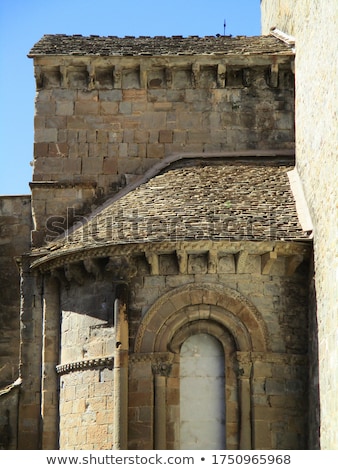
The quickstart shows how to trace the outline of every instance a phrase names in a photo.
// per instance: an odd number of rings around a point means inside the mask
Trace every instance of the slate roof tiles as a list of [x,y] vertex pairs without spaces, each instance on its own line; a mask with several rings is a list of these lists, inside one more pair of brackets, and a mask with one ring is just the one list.
[[137,187],[113,202],[107,203],[93,216],[88,218],[86,223],[69,234],[51,244],[52,250],[57,249],[61,254],[74,249],[96,247],[94,246],[166,241],[209,240],[248,240],[255,241],[308,239],[307,234],[302,230],[297,216],[296,209],[287,174],[294,167],[285,165],[265,164],[210,162],[204,160],[173,166]]
[[225,36],[208,36],[204,37],[192,36],[188,37],[176,36],[167,37],[163,36],[148,37],[144,36],[136,37],[128,36],[121,38],[114,36],[103,37],[99,36],[89,36],[57,34],[53,35],[44,35],[32,48],[27,56],[32,57],[47,55],[73,55],[96,56],[127,56],[150,55],[154,56],[171,55],[220,54],[234,55],[259,54],[293,54],[292,49],[287,45],[273,36],[239,36],[235,37]]

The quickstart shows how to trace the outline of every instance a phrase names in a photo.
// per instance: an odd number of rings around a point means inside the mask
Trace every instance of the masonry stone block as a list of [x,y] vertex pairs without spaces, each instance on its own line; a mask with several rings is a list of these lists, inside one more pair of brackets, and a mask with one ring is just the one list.
[[119,109],[118,103],[116,102],[104,101],[100,103],[100,111],[99,111],[101,115],[115,115],[118,113]]
[[36,129],[35,132],[34,138],[36,143],[49,142],[57,142],[57,129],[53,128],[48,128],[50,129]]
[[74,104],[73,102],[65,101],[57,101],[55,105],[55,115],[58,116],[72,116],[74,113]]
[[56,109],[56,103],[52,101],[37,101],[35,105],[35,114],[36,116],[40,116],[55,115]]
[[132,110],[132,103],[128,101],[124,101],[119,103],[119,113],[121,114],[130,115]]
[[170,130],[160,130],[159,135],[159,142],[162,143],[172,143],[173,141],[173,132]]
[[165,150],[163,142],[162,144],[147,144],[147,157],[150,158],[163,158],[165,154]]

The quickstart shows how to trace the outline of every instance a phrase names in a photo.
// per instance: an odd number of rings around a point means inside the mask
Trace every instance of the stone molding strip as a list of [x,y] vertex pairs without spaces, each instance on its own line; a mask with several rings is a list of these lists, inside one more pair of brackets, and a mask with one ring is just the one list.
[[60,364],[56,366],[56,372],[60,375],[65,374],[76,371],[90,369],[105,368],[109,367],[110,368],[114,368],[114,359],[113,355],[108,357],[93,358],[81,361],[76,361],[69,363],[64,364]]
[[170,352],[157,352],[143,353],[136,352],[129,354],[129,363],[134,364],[142,362],[150,362],[155,366],[160,366],[163,362],[164,364],[168,363],[172,363],[174,358],[174,354]]
[[66,182],[58,181],[34,181],[29,183],[30,188],[33,189],[39,188],[52,189],[61,189],[70,188],[87,189],[96,188],[97,186],[97,182],[93,181],[76,182],[72,181],[64,181]]

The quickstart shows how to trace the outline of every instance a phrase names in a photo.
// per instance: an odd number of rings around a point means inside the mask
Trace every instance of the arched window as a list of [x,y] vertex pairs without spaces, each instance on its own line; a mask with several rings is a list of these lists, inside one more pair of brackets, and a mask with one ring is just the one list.
[[[204,442],[190,448],[184,436],[183,422],[190,419],[190,411],[185,414],[184,407],[187,411],[192,404],[185,405],[184,390],[186,386],[180,370],[185,361],[189,350],[194,337],[200,338],[204,335],[219,343],[223,354],[218,362],[223,361],[223,377],[220,372],[218,376],[224,383],[223,408],[220,408],[223,416],[225,429],[217,434],[218,438],[223,435],[222,446],[214,443],[210,445],[228,449],[252,449],[252,416],[251,409],[252,387],[252,353],[269,351],[269,339],[266,326],[259,312],[247,299],[237,292],[222,285],[206,284],[187,284],[165,294],[152,305],[143,319],[135,339],[135,358],[150,357],[152,362],[153,382],[153,401],[154,405],[153,422],[154,449],[208,448]],[[191,389],[200,400],[198,388],[195,384]],[[216,386],[212,394],[220,394]],[[217,406],[222,407],[219,401]]]

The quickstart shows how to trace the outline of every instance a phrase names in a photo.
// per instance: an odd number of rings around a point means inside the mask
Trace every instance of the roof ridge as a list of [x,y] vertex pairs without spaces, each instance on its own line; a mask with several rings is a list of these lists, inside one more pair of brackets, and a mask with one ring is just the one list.
[[74,54],[87,55],[115,56],[124,55],[139,55],[145,53],[153,55],[178,55],[182,53],[197,54],[233,54],[237,55],[248,54],[276,54],[290,51],[290,47],[272,35],[264,36],[242,36],[214,35],[198,36],[192,35],[184,37],[179,35],[167,36],[126,36],[122,37],[114,36],[102,36],[94,35],[84,36],[80,34],[69,35],[65,34],[45,34],[33,47],[27,57],[33,57],[41,55],[70,55]]

